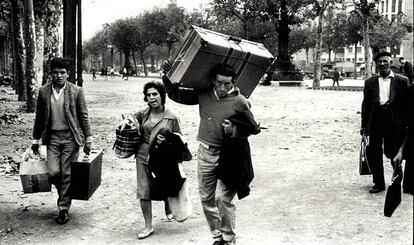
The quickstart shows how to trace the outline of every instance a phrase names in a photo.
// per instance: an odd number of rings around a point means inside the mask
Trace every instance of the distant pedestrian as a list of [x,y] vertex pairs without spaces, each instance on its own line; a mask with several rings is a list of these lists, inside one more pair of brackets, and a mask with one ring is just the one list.
[[401,74],[405,75],[409,80],[410,84],[414,83],[413,82],[413,67],[411,63],[407,61],[405,61],[404,57],[400,57],[399,60],[400,65],[399,69]]
[[88,155],[91,149],[92,139],[91,129],[83,89],[67,81],[69,68],[69,61],[64,58],[54,58],[51,62],[50,66],[52,74],[52,82],[45,85],[39,89],[33,133],[33,140],[31,148],[36,155],[39,151],[39,140],[42,139],[42,144],[47,146],[47,165],[51,183],[56,186],[58,197],[57,203],[59,211],[56,221],[59,224],[66,224],[69,220],[69,210],[72,199],[70,190],[71,180],[71,168],[73,160],[77,158],[79,153],[79,147],[83,145],[83,151]]
[[92,70],[93,80],[96,80],[96,68],[94,67],[92,67]]
[[373,178],[374,186],[368,191],[371,193],[377,193],[385,190],[383,159],[383,152],[390,161],[393,167],[395,166],[394,158],[397,154],[400,147],[405,137],[404,108],[405,108],[403,96],[409,85],[408,79],[404,76],[398,74],[394,74],[391,70],[391,53],[383,51],[377,54],[374,59],[378,73],[365,80],[364,89],[364,94],[361,111],[361,134],[369,135],[369,144],[368,149],[369,165]]
[[337,68],[334,69],[333,78],[333,85],[331,86],[335,86],[335,83],[337,83],[338,88],[339,86],[339,81],[340,75],[338,71],[337,72]]
[[110,67],[110,71],[111,79],[114,79],[114,68],[112,67]]
[[128,72],[125,66],[123,69],[123,77],[121,77],[125,80],[128,80]]
[[103,80],[108,80],[108,74],[110,70],[110,67],[106,67],[105,70],[105,79]]

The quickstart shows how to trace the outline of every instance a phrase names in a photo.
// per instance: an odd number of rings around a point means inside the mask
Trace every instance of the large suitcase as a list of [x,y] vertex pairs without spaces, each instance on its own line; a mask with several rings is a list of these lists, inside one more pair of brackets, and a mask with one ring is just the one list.
[[71,195],[73,199],[84,200],[88,200],[100,185],[101,181],[102,163],[102,151],[92,150],[87,158],[82,154],[79,155],[78,159],[74,161],[72,165],[71,180]]
[[244,96],[249,97],[266,71],[274,57],[262,44],[223,34],[195,26],[191,26],[190,30],[178,53],[173,61],[171,70],[167,73],[167,77],[174,83],[178,83],[185,87],[200,89],[206,89],[211,83],[210,71],[216,64],[225,63],[234,66],[236,74],[236,85]]

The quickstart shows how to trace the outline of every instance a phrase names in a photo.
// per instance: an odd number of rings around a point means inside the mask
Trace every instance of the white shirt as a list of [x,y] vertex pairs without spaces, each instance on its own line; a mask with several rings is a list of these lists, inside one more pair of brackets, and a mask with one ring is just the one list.
[[379,92],[379,101],[380,105],[384,105],[385,103],[389,101],[391,79],[394,78],[394,74],[391,70],[389,74],[386,78],[384,78],[378,74]]
[[60,96],[62,95],[64,90],[66,87],[66,82],[65,85],[58,91],[60,92],[55,91],[57,90],[53,88],[53,85],[52,87],[53,95],[56,100],[59,100]]

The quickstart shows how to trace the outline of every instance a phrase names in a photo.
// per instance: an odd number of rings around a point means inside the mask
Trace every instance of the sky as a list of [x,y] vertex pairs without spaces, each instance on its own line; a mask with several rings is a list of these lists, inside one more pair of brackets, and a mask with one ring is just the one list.
[[[125,17],[135,16],[146,10],[150,10],[155,7],[164,7],[172,0],[82,0],[82,35],[84,40],[91,38],[100,28],[101,30],[103,24],[112,22]],[[178,6],[182,6],[188,10],[196,9],[200,9],[200,4],[206,5],[210,0],[175,0]]]

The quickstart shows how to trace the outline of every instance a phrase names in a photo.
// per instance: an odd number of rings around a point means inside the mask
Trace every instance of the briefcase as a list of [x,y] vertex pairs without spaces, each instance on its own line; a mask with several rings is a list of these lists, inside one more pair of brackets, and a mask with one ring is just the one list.
[[364,135],[363,135],[361,139],[360,153],[359,162],[359,174],[362,175],[371,175],[371,171],[370,171],[367,153],[368,151],[368,137]]
[[102,150],[92,150],[89,155],[79,154],[79,157],[74,161],[72,165],[71,180],[71,195],[73,199],[84,200],[88,200],[100,185],[101,181],[102,165]]
[[211,84],[212,80],[210,76],[210,72],[214,66],[221,63],[225,63],[234,67],[236,74],[236,78],[235,83],[245,97],[249,97],[266,71],[274,57],[262,44],[223,34],[192,25],[187,35],[172,64],[171,70],[167,73],[167,77],[174,83],[178,83],[182,86],[190,88],[201,89],[206,89]]

